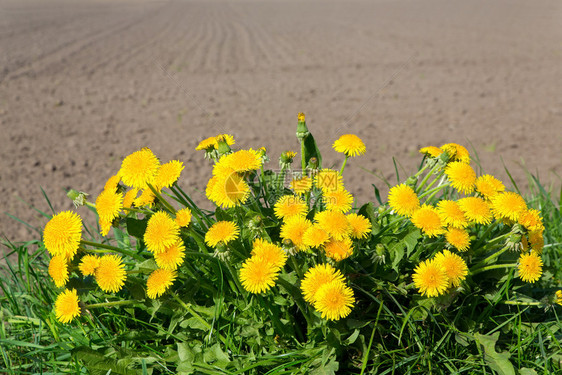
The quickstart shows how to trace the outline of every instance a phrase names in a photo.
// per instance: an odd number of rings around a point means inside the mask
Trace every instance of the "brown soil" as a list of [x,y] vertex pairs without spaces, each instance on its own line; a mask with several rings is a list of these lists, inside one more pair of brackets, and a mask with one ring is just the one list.
[[[132,1],[0,0],[0,208],[38,227],[47,222],[19,199],[49,212],[39,187],[43,187],[57,212],[73,207],[62,189],[72,187],[97,196],[106,180],[117,171],[124,156],[145,145],[165,161],[178,158],[187,165],[180,183],[198,202],[205,199],[201,191],[210,175],[210,166],[194,148],[200,139],[223,132],[233,134],[241,147],[268,147],[275,167],[279,151],[298,148],[295,132],[297,111],[304,111],[329,165],[341,161],[330,145],[342,133],[356,133],[365,141],[369,153],[350,162],[345,174],[348,188],[362,201],[374,198],[371,183],[384,184],[363,169],[376,171],[394,182],[393,155],[407,172],[413,171],[421,159],[417,152],[420,146],[457,142],[477,151],[485,171],[507,180],[501,159],[519,183],[525,185],[523,162],[528,170],[539,173],[542,180],[560,185],[562,130],[562,2],[555,0],[453,1],[449,0],[305,1]],[[10,240],[27,240],[37,236],[5,215],[1,215],[0,232]]]

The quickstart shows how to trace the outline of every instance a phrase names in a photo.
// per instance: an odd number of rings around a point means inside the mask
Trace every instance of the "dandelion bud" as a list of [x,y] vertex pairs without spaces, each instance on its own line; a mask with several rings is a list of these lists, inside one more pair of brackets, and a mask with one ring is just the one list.
[[224,243],[219,243],[215,249],[213,256],[223,261],[228,261],[230,258],[230,252]]
[[293,162],[293,158],[296,156],[296,152],[290,151],[286,151],[281,154],[279,161],[281,170],[282,169],[288,169]]
[[318,169],[318,159],[315,157],[311,157],[308,162],[308,164],[307,168],[313,170]]
[[417,177],[414,176],[410,176],[406,181],[406,185],[411,187],[414,188],[418,180]]
[[67,195],[73,202],[76,208],[80,207],[85,205],[87,201],[87,196],[90,195],[84,192],[80,192],[74,189],[70,189],[72,190],[68,191]]
[[227,142],[227,139],[223,136],[218,136],[217,135],[216,140],[218,144],[218,151],[219,155],[222,155],[230,153],[232,151],[230,147]]
[[305,121],[305,117],[304,113],[299,113],[298,116],[298,122],[296,135],[297,137],[301,142],[310,134]]

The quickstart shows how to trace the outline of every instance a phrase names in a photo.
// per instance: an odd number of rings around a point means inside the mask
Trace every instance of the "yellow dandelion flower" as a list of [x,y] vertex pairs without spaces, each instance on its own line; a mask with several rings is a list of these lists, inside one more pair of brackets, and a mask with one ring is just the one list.
[[119,214],[123,206],[123,195],[112,190],[105,190],[96,198],[96,210],[100,219],[102,219],[105,221],[113,221]]
[[205,236],[205,241],[208,245],[212,247],[216,247],[220,243],[226,244],[238,238],[240,232],[239,228],[237,224],[231,221],[218,221],[211,226],[208,230]]
[[448,278],[444,268],[439,264],[431,260],[427,260],[422,262],[415,268],[413,278],[414,284],[419,290],[420,294],[430,297],[436,297],[442,294],[444,294],[449,284]]
[[357,239],[362,239],[366,238],[370,235],[372,228],[371,222],[367,218],[362,215],[357,214],[353,213],[348,215],[347,214],[347,218],[352,230],[351,233],[351,237]]
[[58,255],[51,258],[48,268],[48,272],[57,287],[63,287],[67,283],[69,279],[68,266],[66,258],[62,256]]
[[284,223],[281,227],[280,235],[283,240],[291,240],[293,244],[297,250],[302,251],[306,250],[308,247],[303,240],[304,234],[307,230],[312,224],[309,220],[302,216],[293,216],[286,219]]
[[250,189],[248,185],[240,175],[231,168],[221,168],[221,173],[218,175],[210,179],[206,189],[207,197],[216,204],[224,208],[231,208],[243,203],[247,200],[250,195]]
[[458,204],[467,219],[472,222],[479,224],[489,224],[492,220],[492,215],[489,204],[481,198],[475,197],[467,197],[458,200]]
[[306,231],[303,236],[303,243],[308,247],[314,248],[318,248],[325,244],[325,243],[329,241],[330,237],[328,233],[317,224],[313,224],[313,225],[309,227]]
[[275,285],[275,282],[278,276],[279,271],[279,267],[277,267],[263,258],[259,257],[252,257],[247,259],[240,270],[240,280],[244,289],[252,293],[262,293],[268,290]]
[[562,290],[557,290],[559,291],[556,291],[555,295],[556,301],[557,304],[562,305]]
[[179,178],[184,166],[182,162],[175,160],[173,160],[161,165],[156,174],[154,181],[154,185],[157,190],[160,190],[165,187],[168,188],[172,186]]
[[133,188],[125,193],[122,204],[123,208],[131,208],[135,200],[136,200],[139,189],[135,188]]
[[159,268],[170,270],[176,270],[184,262],[185,250],[185,246],[182,240],[179,237],[176,242],[172,245],[168,247],[162,252],[154,254],[155,261]]
[[287,260],[287,255],[284,250],[280,247],[272,243],[262,239],[258,237],[253,243],[252,256],[254,257],[263,259],[266,262],[280,269],[284,266]]
[[448,243],[455,247],[458,251],[464,251],[468,250],[470,243],[470,237],[468,233],[465,229],[450,227],[445,234],[446,239]]
[[325,284],[334,281],[344,282],[344,278],[340,271],[329,264],[319,264],[309,269],[306,273],[301,283],[301,288],[305,301],[313,304],[316,300],[315,296],[319,288]]
[[124,285],[126,277],[125,265],[122,262],[121,256],[113,255],[105,255],[100,258],[99,264],[95,272],[95,278],[98,284],[103,291],[108,293],[111,292],[115,293],[121,290]]
[[284,195],[275,203],[274,208],[274,213],[277,218],[286,218],[294,216],[305,216],[308,210],[308,207],[305,200],[299,196],[291,195]]
[[111,176],[107,181],[104,187],[104,190],[107,190],[116,191],[119,183],[121,181],[121,177],[118,175],[113,175],[115,176]]
[[345,134],[335,141],[333,145],[334,150],[338,152],[343,153],[348,157],[353,157],[365,154],[366,150],[366,147],[362,140],[357,136],[353,134]]
[[457,161],[462,162],[467,164],[470,163],[470,155],[467,149],[463,146],[454,143],[450,143],[442,146],[441,147],[442,150],[447,152],[451,159]]
[[185,227],[189,226],[190,222],[191,222],[192,214],[190,209],[186,207],[177,211],[176,214],[175,220],[176,224],[180,227]]
[[420,153],[428,155],[435,158],[441,155],[443,151],[439,148],[434,146],[426,146],[428,147],[424,147],[419,150]]
[[491,205],[492,211],[494,215],[497,219],[507,219],[517,221],[520,215],[523,211],[527,210],[527,206],[523,198],[519,194],[512,192],[506,192],[495,195],[491,201]]
[[219,162],[223,165],[227,167],[232,168],[236,172],[243,172],[260,169],[262,163],[262,159],[259,152],[250,148],[249,150],[240,150],[222,157]]
[[106,236],[109,232],[112,226],[112,222],[111,220],[107,220],[100,218],[99,223],[100,229],[100,233],[102,236]]
[[196,146],[195,150],[206,150],[210,149],[215,148],[216,144],[216,142],[215,137],[210,137],[203,140]]
[[141,195],[134,199],[133,203],[135,207],[151,207],[155,199],[155,196],[151,189],[147,188],[147,189],[142,190]]
[[305,122],[305,114],[301,112],[299,112],[297,118],[298,118],[298,122]]
[[301,195],[305,194],[311,190],[312,186],[312,180],[311,178],[307,176],[303,176],[303,177],[292,179],[290,183],[290,188],[295,192],[293,193]]
[[449,280],[451,286],[458,287],[463,280],[465,280],[466,276],[468,273],[468,268],[466,263],[459,255],[452,253],[448,250],[444,250],[443,252],[439,253],[435,256],[434,261],[443,268]]
[[146,230],[144,236],[144,241],[148,250],[154,253],[159,253],[165,251],[166,248],[176,243],[179,235],[180,229],[177,223],[171,218],[169,214],[163,211],[158,211],[152,215],[148,221]]
[[334,170],[328,169],[323,169],[314,174],[314,185],[323,192],[335,191],[343,188],[343,179],[339,172]]
[[430,237],[434,237],[444,232],[443,225],[439,214],[436,208],[425,204],[423,206],[414,212],[411,218],[412,223],[418,228],[422,230],[424,234]]
[[173,284],[177,276],[176,271],[168,269],[157,269],[150,274],[147,280],[147,291],[146,293],[149,299],[156,299],[168,290]]
[[543,264],[542,260],[538,254],[534,252],[531,252],[526,254],[522,254],[519,259],[519,267],[518,265],[519,276],[523,281],[533,283],[539,280],[542,274],[542,268]]
[[347,258],[353,254],[353,245],[351,240],[349,237],[345,237],[341,240],[332,239],[324,245],[324,249],[327,256],[336,261],[340,261]]
[[544,245],[544,238],[542,232],[543,231],[535,231],[533,232],[529,232],[529,242],[532,250],[539,254],[542,254],[542,252]]
[[473,169],[470,165],[463,162],[458,161],[449,163],[445,169],[445,173],[450,181],[452,186],[460,192],[465,194],[469,194],[473,192],[476,180],[476,174]]
[[404,184],[403,184],[392,187],[389,191],[388,198],[388,202],[390,206],[398,215],[410,217],[420,206],[419,198],[418,197],[412,188]]
[[96,270],[100,263],[100,257],[96,255],[93,255],[89,254],[82,257],[79,265],[79,269],[81,273],[85,276],[87,276],[94,275]]
[[62,323],[67,323],[71,322],[74,318],[80,315],[81,311],[79,304],[79,299],[77,293],[75,289],[69,290],[67,289],[57,296],[55,303],[55,314],[58,321]]
[[214,137],[215,144],[215,148],[218,149],[218,143],[221,141],[225,142],[228,146],[231,146],[235,144],[235,140],[233,136],[229,134],[220,134]]
[[315,309],[320,313],[323,319],[332,320],[338,320],[346,317],[351,313],[351,308],[355,302],[353,290],[342,282],[337,280],[335,280],[324,284],[319,288],[316,294],[314,305]]
[[153,183],[154,178],[160,166],[160,162],[149,148],[144,148],[135,152],[134,152],[125,158],[122,163],[121,168],[118,173],[121,177],[122,181],[128,186],[143,189],[149,184]]
[[73,212],[69,211],[63,211],[53,216],[45,226],[43,236],[43,241],[47,249],[52,256],[59,255],[66,257],[64,258],[72,259],[76,253],[81,240],[81,230],[82,222],[80,216]]
[[487,174],[481,176],[477,178],[475,185],[476,191],[485,199],[489,200],[497,194],[505,191],[505,187],[503,183],[498,179],[493,176]]
[[544,230],[544,226],[542,220],[540,216],[540,211],[533,209],[528,209],[522,211],[519,216],[518,222],[523,226],[529,231],[533,232],[540,231],[542,232]]
[[449,200],[441,200],[437,205],[437,209],[441,219],[444,225],[446,225],[457,228],[465,228],[469,224],[467,219],[464,214],[457,202]]
[[346,215],[340,212],[334,211],[323,211],[316,214],[314,218],[318,225],[328,233],[332,237],[337,240],[341,240],[351,234],[352,229]]
[[342,188],[341,190],[329,191],[323,194],[323,201],[325,205],[327,210],[341,212],[345,213],[351,210],[353,202],[353,196],[346,190]]

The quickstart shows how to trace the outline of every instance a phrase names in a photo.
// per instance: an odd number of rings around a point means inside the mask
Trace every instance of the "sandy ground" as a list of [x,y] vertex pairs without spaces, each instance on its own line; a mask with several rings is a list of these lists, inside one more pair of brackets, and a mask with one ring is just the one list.
[[526,182],[522,164],[548,182],[561,183],[562,165],[562,2],[555,0],[467,1],[463,0],[293,1],[91,1],[30,1],[0,0],[0,233],[11,240],[26,240],[36,236],[2,213],[7,212],[40,227],[46,222],[26,204],[49,211],[39,187],[43,187],[57,211],[72,208],[62,189],[71,187],[91,193],[95,199],[106,179],[117,171],[124,156],[143,146],[151,147],[162,160],[179,159],[187,165],[180,182],[199,202],[205,198],[201,191],[210,175],[210,166],[194,148],[200,139],[223,132],[233,134],[241,147],[267,147],[274,156],[283,150],[299,148],[294,134],[297,112],[304,111],[328,163],[340,164],[340,157],[331,150],[331,143],[342,133],[356,133],[366,142],[368,154],[349,163],[346,172],[347,187],[362,201],[374,199],[371,183],[384,184],[364,170],[376,171],[393,181],[393,155],[407,172],[413,171],[419,161],[418,147],[456,141],[478,152],[485,171],[506,179],[501,158],[519,184]]

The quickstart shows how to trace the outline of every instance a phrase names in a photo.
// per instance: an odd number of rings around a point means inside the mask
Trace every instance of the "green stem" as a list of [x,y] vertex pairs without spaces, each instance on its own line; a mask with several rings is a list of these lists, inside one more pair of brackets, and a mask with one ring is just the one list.
[[[176,293],[171,293],[174,299],[189,313],[204,326],[207,330],[211,331],[212,330],[212,326],[197,313],[192,307],[188,305],[179,298]],[[216,333],[221,341],[225,344],[226,344],[226,340],[220,333]]]
[[148,184],[148,186],[153,193],[164,206],[173,214],[177,213],[176,212],[176,210],[171,206],[169,202],[168,203],[161,194],[150,184]]
[[502,303],[509,305],[529,306],[542,306],[543,304],[543,303],[536,301],[538,302],[531,302],[515,301],[509,300],[511,301],[505,301]]
[[517,266],[516,262],[511,264],[497,264],[481,267],[470,271],[470,275],[475,275],[482,272],[495,269],[508,268],[516,267]]
[[283,186],[284,179],[285,173],[286,168],[284,167],[283,166],[277,177],[276,185],[279,190],[282,190]]
[[[417,189],[417,193],[419,193],[438,167],[438,165],[435,165],[427,174],[421,182]],[[414,177],[418,177],[427,167],[427,165],[426,165],[417,173],[416,174]]]
[[510,248],[509,246],[504,246],[503,248],[489,256],[474,266],[473,269],[478,269],[483,266],[487,264],[491,261],[497,258]]
[[341,175],[343,175],[343,172],[346,165],[347,161],[349,157],[346,153],[346,155],[344,161],[343,161],[341,169],[339,173]]
[[112,307],[126,305],[132,304],[139,303],[139,301],[133,300],[121,300],[123,301],[118,301],[108,302],[93,304],[86,305],[86,308],[89,309],[101,308],[108,307]]
[[[93,242],[85,240],[81,240],[81,244],[95,247],[114,251],[141,261],[145,261],[144,257],[141,256],[133,252],[122,249],[109,245],[98,243]],[[91,250],[96,253],[95,249],[86,249],[84,250],[89,251]]]
[[294,256],[290,256],[291,265],[297,274],[299,278],[299,279],[303,279],[303,275],[300,269],[297,264]]
[[432,189],[425,191],[423,194],[419,195],[419,197],[420,199],[430,194],[434,194],[440,190],[441,190],[446,187],[450,186],[450,183],[445,183],[447,184],[440,185]]

